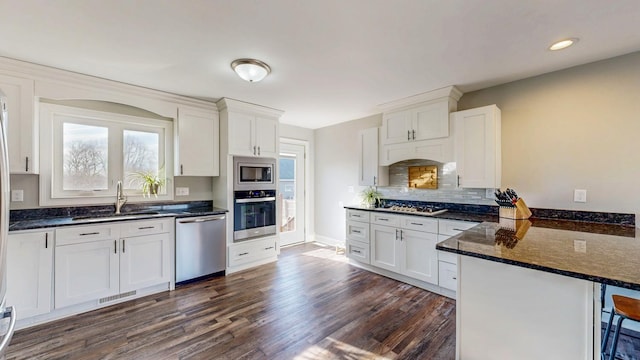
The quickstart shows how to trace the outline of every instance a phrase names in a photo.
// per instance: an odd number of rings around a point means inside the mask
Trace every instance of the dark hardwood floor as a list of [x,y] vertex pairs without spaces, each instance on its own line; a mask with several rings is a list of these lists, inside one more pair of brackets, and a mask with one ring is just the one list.
[[7,354],[7,359],[298,359],[453,359],[455,354],[455,301],[348,265],[333,249],[307,244],[283,249],[279,262],[223,277],[210,279],[178,287],[176,291],[157,294],[16,332]]

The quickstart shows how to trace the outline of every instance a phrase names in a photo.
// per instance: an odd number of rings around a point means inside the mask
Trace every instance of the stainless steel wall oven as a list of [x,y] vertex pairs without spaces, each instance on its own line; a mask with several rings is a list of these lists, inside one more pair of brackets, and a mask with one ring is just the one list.
[[234,242],[237,242],[257,237],[272,235],[276,234],[276,190],[242,190],[240,191],[234,191]]

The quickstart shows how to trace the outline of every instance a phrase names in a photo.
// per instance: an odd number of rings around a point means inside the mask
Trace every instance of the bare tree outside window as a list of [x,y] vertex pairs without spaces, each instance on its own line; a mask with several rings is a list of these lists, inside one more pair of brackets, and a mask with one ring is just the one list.
[[108,129],[103,127],[64,123],[63,128],[63,189],[81,191],[106,190],[108,187],[108,147],[107,143],[108,135]]
[[154,175],[159,175],[160,170],[159,159],[159,134],[151,132],[124,130],[124,137],[123,153],[124,159],[124,172],[125,178],[130,180],[125,182],[126,189],[140,189],[142,186],[139,177],[133,176],[133,174],[140,173],[146,173]]

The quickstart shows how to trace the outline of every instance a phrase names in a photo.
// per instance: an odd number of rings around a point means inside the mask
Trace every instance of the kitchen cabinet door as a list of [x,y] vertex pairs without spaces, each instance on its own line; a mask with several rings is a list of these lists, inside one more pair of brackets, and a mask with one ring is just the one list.
[[412,123],[412,140],[417,140],[415,141],[441,138],[449,137],[449,105],[448,101],[441,101],[430,104],[421,106],[411,111]]
[[34,81],[22,78],[5,75],[0,75],[0,89],[7,97],[8,119],[7,127],[9,156],[9,165],[11,174],[38,174],[38,161],[37,157],[38,151],[38,139],[35,125],[34,112]]
[[119,294],[119,259],[117,239],[99,241],[60,246],[55,248],[55,309],[61,308],[71,305]]
[[500,188],[501,184],[501,124],[500,109],[495,105],[488,106],[452,113],[455,129],[455,152],[456,166],[459,178],[459,186],[463,188]]
[[383,117],[383,124],[381,128],[381,144],[390,144],[405,143],[412,140],[412,121],[411,112],[407,110],[403,111],[400,111],[385,113]]
[[370,229],[370,255],[371,265],[399,273],[401,269],[400,265],[401,257],[401,247],[400,242],[396,235],[400,231],[398,228],[371,224]]
[[379,166],[378,128],[370,128],[359,132],[358,136],[359,150],[359,186],[388,186],[388,168]]
[[217,112],[182,106],[178,108],[178,117],[174,125],[176,142],[175,148],[176,152],[175,168],[175,175],[192,176],[219,176],[219,142],[220,138],[219,129],[219,118]]
[[401,273],[407,276],[433,284],[438,284],[438,256],[436,246],[438,239],[438,235],[434,233],[429,233],[402,229],[401,241],[403,248],[401,265]]
[[255,140],[255,124],[254,126],[255,119],[254,115],[235,112],[229,112],[228,117],[228,133],[229,154],[244,156],[254,156],[254,152],[253,148]]
[[53,277],[53,231],[44,232],[13,233],[8,236],[7,256],[7,305],[15,306],[18,310],[18,318],[23,319],[50,312],[52,304],[52,298],[51,294]]
[[155,234],[121,239],[120,258],[120,292],[123,293],[147,287],[164,283],[168,283],[171,279],[171,250],[170,245],[171,239],[169,233]]
[[280,155],[278,154],[279,142],[279,124],[278,120],[264,117],[256,117],[255,122],[255,141],[254,146],[258,147],[256,155],[262,157],[276,158]]

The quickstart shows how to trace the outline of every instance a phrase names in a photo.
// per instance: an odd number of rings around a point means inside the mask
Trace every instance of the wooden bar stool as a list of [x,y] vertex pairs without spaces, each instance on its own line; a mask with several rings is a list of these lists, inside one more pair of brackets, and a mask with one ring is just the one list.
[[601,348],[602,359],[605,359],[605,351],[610,333],[611,328],[614,318],[614,314],[619,316],[616,326],[616,328],[610,351],[609,360],[615,359],[615,355],[617,348],[617,344],[623,321],[627,319],[640,322],[640,300],[619,295],[612,295],[613,305],[609,321],[607,326],[605,332]]

